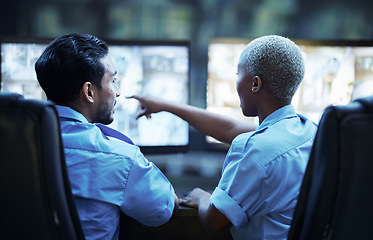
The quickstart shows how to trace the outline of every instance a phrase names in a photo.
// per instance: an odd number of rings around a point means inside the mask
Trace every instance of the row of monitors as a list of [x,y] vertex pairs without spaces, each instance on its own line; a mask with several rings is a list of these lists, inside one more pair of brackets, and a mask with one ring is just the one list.
[[[345,105],[355,99],[373,95],[373,41],[341,41],[297,40],[293,40],[299,47],[303,55],[305,63],[305,76],[294,97],[292,103],[298,113],[306,116],[313,121],[318,123],[326,107],[330,105]],[[244,117],[241,111],[239,100],[236,90],[236,76],[238,60],[242,52],[250,41],[250,39],[240,39],[234,38],[224,39],[211,39],[209,46],[208,55],[207,104],[207,109],[210,111],[223,114],[234,118],[253,123],[258,123],[258,119]],[[217,142],[211,138],[206,139],[213,145]]]
[[[189,144],[189,124],[172,114],[163,112],[156,114],[149,120],[144,117],[136,120],[136,115],[140,106],[137,100],[125,98],[134,95],[151,95],[161,97],[171,101],[187,104],[189,103],[189,82],[190,48],[188,41],[169,41],[165,42],[145,41],[107,41],[109,48],[109,54],[117,71],[117,82],[121,95],[117,100],[114,121],[110,126],[128,135],[145,153],[174,152],[186,152]],[[27,39],[3,38],[1,42],[1,77],[2,91],[11,92],[22,94],[25,98],[46,100],[46,97],[37,80],[34,65],[41,54],[52,39]]]
[[[168,113],[162,112],[154,115],[150,121],[145,118],[135,119],[139,106],[137,101],[124,98],[134,94],[159,96],[168,100],[180,103],[189,103],[190,87],[190,47],[189,42],[179,41],[107,41],[109,48],[109,53],[118,72],[118,84],[122,93],[117,102],[115,119],[111,126],[128,135],[145,152],[153,153],[164,152],[187,151],[189,143],[189,125],[179,118]],[[318,122],[325,108],[330,105],[349,103],[352,99],[373,95],[373,42],[367,41],[331,41],[295,40],[302,52],[305,60],[306,70],[305,77],[292,102],[298,112],[306,116],[312,120]],[[207,110],[241,120],[257,123],[257,119],[243,117],[235,87],[238,58],[251,39],[220,39],[211,39],[208,50],[208,56],[207,69],[208,73],[206,99]],[[2,91],[17,92],[28,98],[46,99],[36,79],[34,68],[35,62],[51,39],[24,39],[4,38],[1,42],[1,77]],[[213,139],[207,137],[207,146],[221,148],[221,144]]]

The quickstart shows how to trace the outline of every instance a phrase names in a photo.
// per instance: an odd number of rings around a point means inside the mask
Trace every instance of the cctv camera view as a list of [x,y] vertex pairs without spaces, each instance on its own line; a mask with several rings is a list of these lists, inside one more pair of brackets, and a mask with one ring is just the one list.
[[[332,44],[332,42],[318,43],[317,44],[310,41],[295,41],[302,51],[305,62],[305,76],[292,102],[298,112],[306,116],[315,122],[319,121],[325,108],[330,105],[344,105],[357,98],[373,95],[373,46],[364,46],[342,45]],[[250,41],[246,39],[216,39],[211,41],[209,49],[207,92],[207,110],[247,121],[256,122],[256,118],[248,118],[244,117],[240,109],[239,100],[236,90],[236,79],[237,65],[240,55]]]
[[[158,96],[171,101],[182,103],[189,103],[189,50],[187,45],[124,45],[109,45],[109,54],[117,71],[117,83],[120,89],[121,95],[117,100],[115,111],[115,119],[111,126],[127,135],[139,146],[187,146],[189,139],[189,126],[186,122],[171,114],[163,112],[155,115],[149,120],[144,117],[137,120],[135,118],[140,105],[137,100],[125,98],[134,94]],[[25,98],[36,99],[47,99],[37,81],[34,68],[34,64],[45,48],[47,44],[23,43],[2,43],[1,48],[1,75],[2,91],[22,94]]]

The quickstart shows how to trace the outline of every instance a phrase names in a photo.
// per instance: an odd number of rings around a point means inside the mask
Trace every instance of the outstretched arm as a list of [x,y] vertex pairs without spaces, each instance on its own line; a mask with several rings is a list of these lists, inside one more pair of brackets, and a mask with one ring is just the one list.
[[151,118],[151,114],[163,111],[169,112],[178,116],[189,123],[193,127],[207,135],[211,136],[220,141],[230,144],[236,136],[242,133],[255,130],[256,125],[240,121],[207,111],[203,109],[184,104],[179,104],[171,102],[158,98],[148,96],[142,97],[136,95],[131,97],[141,102],[141,110],[137,117],[146,116],[147,118]]

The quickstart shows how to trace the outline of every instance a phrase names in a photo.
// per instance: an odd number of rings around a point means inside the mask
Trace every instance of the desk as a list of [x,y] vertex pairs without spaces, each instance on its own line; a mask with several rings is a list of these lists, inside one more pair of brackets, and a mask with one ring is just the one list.
[[[167,177],[175,188],[175,193],[182,198],[185,193],[190,191],[196,187],[212,192],[216,187],[220,177],[223,164],[226,154],[222,152],[191,151],[186,153],[148,155],[144,155],[148,160],[156,164]],[[179,212],[174,216],[165,224],[159,227],[150,227],[144,226],[133,219],[128,217],[121,213],[120,240],[146,240],[148,239],[155,240],[233,240],[228,229],[218,234],[211,233],[204,228],[199,219],[197,210],[192,208],[183,207],[181,206]]]
[[149,240],[147,239],[156,240],[233,240],[229,230],[227,229],[218,234],[214,234],[206,230],[200,222],[198,217],[198,213],[196,209],[181,207],[178,213],[174,216],[165,224],[159,227],[149,227],[142,225],[133,219],[121,214],[120,233],[119,240]]
[[176,193],[179,197],[183,197],[188,192],[197,187],[205,190],[211,192],[215,189],[219,181],[226,154],[227,153],[221,152],[197,151],[190,151],[186,153],[161,154],[145,155],[148,160],[154,163],[166,176],[174,187]]

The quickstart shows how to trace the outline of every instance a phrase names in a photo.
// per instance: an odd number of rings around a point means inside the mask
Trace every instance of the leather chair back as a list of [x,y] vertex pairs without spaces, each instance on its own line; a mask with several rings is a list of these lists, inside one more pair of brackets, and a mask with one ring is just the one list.
[[20,95],[11,93],[0,93],[0,181],[1,187],[0,208],[0,239],[65,239],[72,240],[84,238],[72,195],[66,167],[58,117],[56,110],[53,104],[47,101],[27,100]]
[[373,96],[356,100],[345,106],[331,106],[326,109],[321,119],[305,175],[303,180],[299,197],[288,239],[295,240],[318,239],[338,240],[349,239],[373,239],[373,109]]

